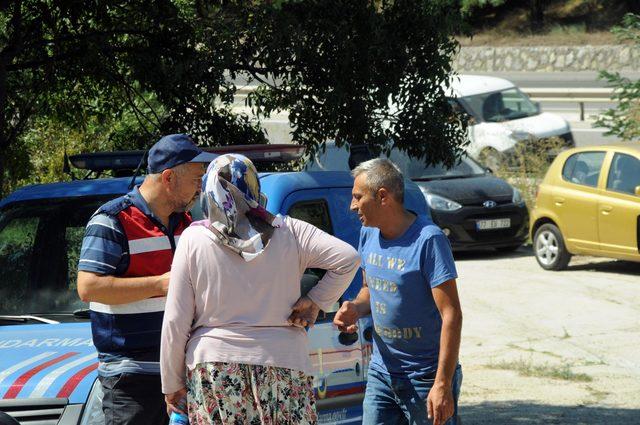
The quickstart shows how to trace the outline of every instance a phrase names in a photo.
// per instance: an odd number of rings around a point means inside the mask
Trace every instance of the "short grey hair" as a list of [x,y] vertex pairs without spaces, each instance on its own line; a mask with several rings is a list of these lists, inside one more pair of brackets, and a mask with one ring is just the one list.
[[[185,174],[187,170],[187,169],[186,165],[189,163],[183,163],[178,165],[171,168],[178,176],[181,176]],[[158,173],[147,174],[145,179],[148,179],[152,181],[157,182],[161,180],[162,172]]]
[[380,189],[384,187],[400,202],[404,202],[404,178],[398,166],[388,159],[380,158],[376,158],[360,163],[352,172],[352,176],[355,178],[362,174],[366,174],[366,186],[375,194]]

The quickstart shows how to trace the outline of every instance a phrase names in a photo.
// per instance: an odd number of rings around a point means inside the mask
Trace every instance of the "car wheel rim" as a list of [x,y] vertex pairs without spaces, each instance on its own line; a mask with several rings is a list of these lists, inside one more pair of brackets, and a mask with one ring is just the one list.
[[536,254],[541,263],[547,266],[552,265],[556,260],[558,256],[559,251],[558,240],[552,232],[548,231],[543,231],[539,236],[537,240],[536,247]]

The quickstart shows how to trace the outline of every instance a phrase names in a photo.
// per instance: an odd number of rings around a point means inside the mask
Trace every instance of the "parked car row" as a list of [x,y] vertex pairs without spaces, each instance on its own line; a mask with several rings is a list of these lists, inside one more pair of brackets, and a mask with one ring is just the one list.
[[[471,116],[469,132],[471,142],[467,150],[469,156],[484,160],[486,165],[495,167],[502,161],[509,159],[518,143],[536,143],[541,139],[556,137],[566,149],[553,160],[538,190],[535,206],[531,213],[531,225],[529,231],[536,260],[545,270],[561,270],[566,268],[572,255],[591,255],[640,262],[640,143],[634,143],[576,148],[568,123],[558,115],[540,112],[539,105],[533,103],[512,83],[503,79],[485,76],[461,75],[451,80],[450,94],[452,105]],[[478,220],[476,215],[476,226],[479,235],[504,236],[494,232],[480,232],[482,226],[505,226],[509,223],[504,219],[497,218],[487,222]],[[446,226],[451,216],[434,210],[429,202],[435,220],[442,226]],[[439,205],[453,209],[457,205],[440,200]],[[453,235],[452,245],[456,246],[457,235]],[[511,218],[511,224],[518,224],[517,218]],[[512,205],[517,205],[515,191]]]
[[[452,248],[457,251],[481,248],[494,248],[501,251],[515,250],[527,239],[529,223],[527,207],[519,191],[504,180],[493,175],[491,171],[468,156],[463,157],[454,167],[448,168],[441,164],[426,166],[424,161],[413,159],[397,149],[392,149],[389,158],[397,164],[405,176],[415,182],[425,196],[431,217],[442,229],[449,238]],[[325,150],[309,160],[306,169],[310,171],[348,171],[356,164],[373,156],[366,146],[337,147],[334,142],[327,142]]]
[[[572,255],[588,255],[635,261],[640,261],[640,142],[567,149],[559,154],[552,162],[539,188],[530,223],[528,210],[520,192],[504,180],[498,178],[467,155],[450,169],[441,165],[427,166],[421,161],[410,158],[402,152],[392,149],[389,158],[399,165],[405,175],[416,183],[424,195],[432,218],[443,230],[450,240],[452,248],[457,251],[480,248],[494,248],[499,251],[514,251],[531,236],[535,257],[541,267],[547,270],[561,270],[566,268]],[[307,170],[348,170],[360,161],[374,157],[365,146],[353,146],[350,151],[345,147],[339,148],[332,142],[328,142],[325,151],[311,159],[307,166]]]

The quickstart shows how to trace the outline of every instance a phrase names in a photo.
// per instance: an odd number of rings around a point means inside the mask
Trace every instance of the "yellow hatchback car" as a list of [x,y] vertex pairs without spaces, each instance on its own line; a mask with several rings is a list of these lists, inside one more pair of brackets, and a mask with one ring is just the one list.
[[618,144],[575,148],[561,152],[552,163],[539,187],[534,209],[531,213],[530,233],[533,241],[534,254],[541,267],[547,270],[561,270],[567,267],[572,255],[576,254],[609,257],[623,260],[640,261],[640,143],[630,142]]

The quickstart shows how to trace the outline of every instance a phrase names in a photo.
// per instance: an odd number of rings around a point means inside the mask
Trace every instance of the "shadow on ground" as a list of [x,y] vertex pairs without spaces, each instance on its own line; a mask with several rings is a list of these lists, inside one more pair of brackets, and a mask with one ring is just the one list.
[[[632,275],[640,275],[640,262],[635,262],[609,259],[602,257],[576,256],[572,258],[567,269],[562,272],[583,271],[605,272]],[[500,252],[493,249],[487,249],[468,251],[460,251],[454,252],[454,257],[456,261],[468,261],[477,260],[490,261],[525,257],[529,257],[535,263],[535,259],[531,245],[522,245],[517,250],[510,252]],[[640,424],[640,418],[637,423]]]
[[517,250],[508,252],[501,252],[491,248],[466,251],[458,251],[454,252],[454,256],[455,260],[498,260],[511,258],[528,257],[535,261],[532,250],[532,246],[520,246]]
[[628,409],[597,407],[573,406],[561,406],[537,404],[520,401],[513,402],[488,402],[480,404],[459,406],[463,425],[525,425],[542,424],[546,425],[553,424],[592,425],[640,424],[640,409]]
[[[636,262],[617,260],[595,262],[595,261],[576,264],[576,261],[572,260],[573,264],[569,264],[567,271],[575,271],[586,270],[598,272],[609,272],[633,275],[640,275],[640,263]],[[637,422],[640,423],[640,418]]]

